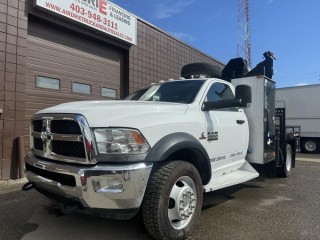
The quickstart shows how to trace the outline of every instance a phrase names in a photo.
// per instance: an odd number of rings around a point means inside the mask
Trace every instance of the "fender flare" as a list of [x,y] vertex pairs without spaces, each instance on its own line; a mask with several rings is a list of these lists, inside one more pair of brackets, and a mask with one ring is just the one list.
[[[171,155],[181,150],[191,150],[197,157],[197,159],[190,159],[190,163],[194,164],[197,168],[202,178],[203,185],[207,184],[211,178],[211,165],[209,157],[206,150],[196,138],[190,134],[181,132],[178,132],[167,135],[158,141],[150,150],[146,157],[146,161],[154,162],[158,162],[167,160]],[[183,160],[181,159],[174,159],[177,160]]]

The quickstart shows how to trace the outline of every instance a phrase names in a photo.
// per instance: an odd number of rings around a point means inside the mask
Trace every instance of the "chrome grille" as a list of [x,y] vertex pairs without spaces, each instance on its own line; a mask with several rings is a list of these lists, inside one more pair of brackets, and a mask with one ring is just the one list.
[[42,128],[42,120],[35,120],[37,121],[33,121],[33,130],[39,132],[41,132]]
[[80,135],[81,134],[81,130],[78,123],[74,121],[66,120],[53,120],[51,123],[51,131],[52,133],[67,134],[76,134]]
[[45,158],[53,160],[86,164],[90,164],[95,163],[95,157],[96,153],[93,140],[90,129],[85,118],[81,115],[67,114],[40,114],[33,117],[31,124],[31,151],[36,155]]
[[36,149],[42,151],[43,151],[43,144],[41,139],[39,138],[33,138],[34,144],[34,149]]
[[52,152],[54,152],[56,154],[71,157],[75,157],[84,158],[86,157],[85,153],[84,144],[81,142],[73,142],[63,141],[53,140],[52,143]]

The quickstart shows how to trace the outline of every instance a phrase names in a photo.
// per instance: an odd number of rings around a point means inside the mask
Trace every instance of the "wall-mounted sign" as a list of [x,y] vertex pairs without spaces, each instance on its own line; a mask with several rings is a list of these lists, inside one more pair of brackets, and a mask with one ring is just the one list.
[[106,0],[36,0],[36,6],[38,6],[86,25],[108,34],[123,40],[127,42],[132,44],[136,44],[136,27],[137,21],[136,17],[132,14],[123,9],[116,5]]

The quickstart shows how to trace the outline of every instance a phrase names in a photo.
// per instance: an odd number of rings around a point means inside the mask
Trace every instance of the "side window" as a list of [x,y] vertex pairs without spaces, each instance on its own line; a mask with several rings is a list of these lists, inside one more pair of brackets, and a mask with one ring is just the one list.
[[49,77],[41,76],[36,76],[36,87],[43,88],[58,90],[60,89],[60,79],[53,78]]
[[103,87],[101,89],[101,96],[112,98],[116,98],[117,96],[117,91],[114,89]]
[[72,85],[72,92],[76,93],[91,94],[91,85],[79,83],[73,82]]
[[235,98],[233,93],[229,86],[225,84],[221,83],[216,83],[212,84],[207,94],[206,101],[217,101],[222,100],[233,99]]

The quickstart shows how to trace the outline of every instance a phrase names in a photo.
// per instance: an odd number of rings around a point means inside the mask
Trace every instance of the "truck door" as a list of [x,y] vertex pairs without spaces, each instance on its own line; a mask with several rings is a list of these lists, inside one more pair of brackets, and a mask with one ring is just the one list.
[[[217,176],[240,168],[244,162],[245,157],[248,145],[248,122],[243,110],[236,108],[223,108],[225,109],[220,109],[208,111],[202,111],[205,119],[207,132],[206,133],[207,137],[206,148],[210,158],[212,167],[213,175]],[[214,82],[209,88],[203,101],[215,101],[227,99],[233,99],[235,98],[230,86],[222,82]]]

